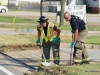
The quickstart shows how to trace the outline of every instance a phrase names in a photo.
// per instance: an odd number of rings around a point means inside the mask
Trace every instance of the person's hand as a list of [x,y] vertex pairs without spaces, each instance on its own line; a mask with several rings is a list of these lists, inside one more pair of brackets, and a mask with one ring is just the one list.
[[75,46],[75,42],[72,42],[70,46],[70,48],[73,48]]
[[40,43],[40,39],[39,37],[36,41],[36,43]]
[[53,41],[53,43],[57,43],[58,42],[58,38],[54,38]]

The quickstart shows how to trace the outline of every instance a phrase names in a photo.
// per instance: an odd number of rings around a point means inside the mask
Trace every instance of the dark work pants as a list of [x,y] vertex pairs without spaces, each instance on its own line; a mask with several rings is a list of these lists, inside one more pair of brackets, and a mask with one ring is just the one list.
[[[50,60],[50,50],[52,47],[53,56],[54,62],[55,64],[59,64],[60,60],[60,55],[59,54],[60,50],[59,46],[60,48],[60,38],[59,41],[57,43],[49,42],[50,41],[46,42],[45,42],[44,38],[42,43],[43,51],[43,52],[47,62],[51,61]],[[42,61],[44,61],[43,54],[42,56]]]

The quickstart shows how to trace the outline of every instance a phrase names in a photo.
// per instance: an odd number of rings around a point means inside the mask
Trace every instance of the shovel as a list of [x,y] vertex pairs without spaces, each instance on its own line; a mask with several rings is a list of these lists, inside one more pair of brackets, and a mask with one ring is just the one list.
[[[74,64],[72,62],[72,49],[71,47],[70,58],[70,65]],[[74,39],[74,34],[72,32],[72,43]]]
[[42,62],[42,66],[50,66],[51,64],[47,62],[46,63],[46,59],[42,49],[41,43],[39,44],[38,42],[37,44],[39,47],[43,56],[44,62]]
[[[73,65],[72,60],[72,49],[71,47],[70,58],[70,62],[67,63],[67,65]],[[72,32],[72,43],[73,41],[74,37],[73,39],[74,35],[73,37],[74,34]]]

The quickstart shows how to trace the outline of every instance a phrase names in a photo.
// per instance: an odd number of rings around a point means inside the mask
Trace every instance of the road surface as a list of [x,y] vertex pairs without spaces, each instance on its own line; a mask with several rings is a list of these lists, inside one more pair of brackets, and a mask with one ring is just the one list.
[[[2,58],[0,61],[0,75],[23,75],[23,73],[12,67],[11,68],[11,64],[10,66],[9,64],[2,61]],[[12,65],[13,65],[13,64],[12,63]]]

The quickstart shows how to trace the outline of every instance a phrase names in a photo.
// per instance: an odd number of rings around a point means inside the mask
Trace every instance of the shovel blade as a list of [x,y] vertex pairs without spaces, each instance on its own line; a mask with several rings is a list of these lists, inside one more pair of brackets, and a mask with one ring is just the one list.
[[51,66],[51,63],[47,62],[42,62],[42,65],[45,66]]

